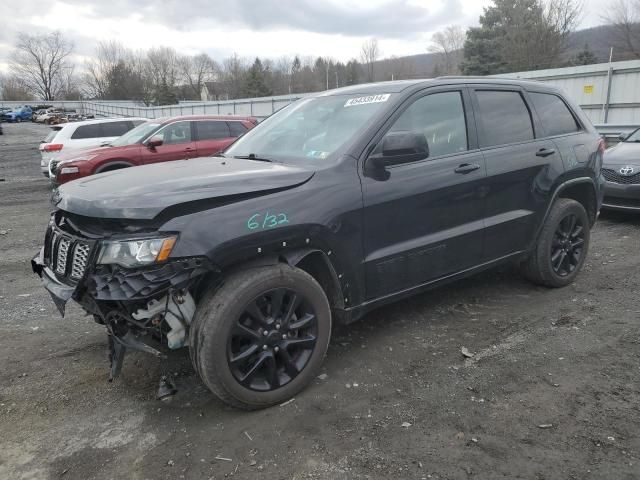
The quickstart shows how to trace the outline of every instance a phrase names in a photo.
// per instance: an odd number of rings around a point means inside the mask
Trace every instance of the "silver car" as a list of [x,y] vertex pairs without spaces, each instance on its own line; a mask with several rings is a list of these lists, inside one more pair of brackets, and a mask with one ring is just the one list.
[[608,209],[626,211],[634,211],[640,213],[640,129],[636,129],[630,135],[620,135],[621,142],[605,151],[602,173],[606,181],[604,191],[604,201],[602,207]]

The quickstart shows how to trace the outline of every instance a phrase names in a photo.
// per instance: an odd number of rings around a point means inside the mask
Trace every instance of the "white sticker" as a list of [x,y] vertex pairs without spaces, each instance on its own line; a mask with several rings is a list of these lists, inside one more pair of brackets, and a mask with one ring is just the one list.
[[374,95],[352,98],[347,100],[344,106],[345,107],[355,106],[359,105],[375,103],[386,102],[389,98],[391,94],[377,94],[379,95]]

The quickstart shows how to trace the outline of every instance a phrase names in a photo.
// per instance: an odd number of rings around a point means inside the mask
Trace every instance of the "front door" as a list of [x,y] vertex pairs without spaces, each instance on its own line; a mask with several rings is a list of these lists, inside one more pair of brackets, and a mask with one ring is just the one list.
[[485,167],[483,155],[477,148],[473,120],[466,90],[462,89],[429,90],[411,100],[386,132],[408,131],[425,134],[430,152],[427,158],[416,162],[387,167],[388,174],[381,179],[363,175],[365,276],[368,299],[373,299],[419,285],[463,270],[480,263],[483,249],[483,225]]
[[180,121],[167,125],[154,134],[152,138],[161,137],[163,141],[162,145],[152,148],[146,148],[142,149],[142,163],[144,164],[192,158],[197,156],[197,152],[196,143],[193,138],[191,121]]

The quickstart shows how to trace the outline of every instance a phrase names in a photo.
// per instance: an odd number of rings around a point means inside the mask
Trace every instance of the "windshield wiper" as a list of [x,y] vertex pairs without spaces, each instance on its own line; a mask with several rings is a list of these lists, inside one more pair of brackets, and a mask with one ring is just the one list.
[[244,159],[260,161],[272,163],[274,161],[272,160],[267,158],[256,156],[257,155],[253,153],[249,153],[251,154],[240,156],[233,156],[233,158],[240,159]]

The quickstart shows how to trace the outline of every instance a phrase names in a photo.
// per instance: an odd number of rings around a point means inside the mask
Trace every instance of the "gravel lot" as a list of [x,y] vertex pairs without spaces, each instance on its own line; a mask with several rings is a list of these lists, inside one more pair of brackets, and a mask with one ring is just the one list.
[[[593,232],[590,258],[576,284],[559,291],[531,286],[509,268],[487,273],[377,311],[351,327],[335,329],[322,377],[290,403],[251,414],[229,409],[214,398],[194,374],[185,351],[175,352],[164,365],[150,355],[128,354],[120,379],[107,383],[106,331],[72,305],[62,320],[28,263],[40,247],[50,208],[48,181],[40,174],[37,144],[48,128],[32,124],[5,125],[0,141],[0,468],[0,479],[178,478],[327,479],[400,478],[424,479],[513,478],[540,479],[640,479],[640,217],[604,214]],[[163,370],[174,374],[180,391],[170,404],[155,401],[156,384]],[[463,346],[476,355],[466,360],[460,352]]]

